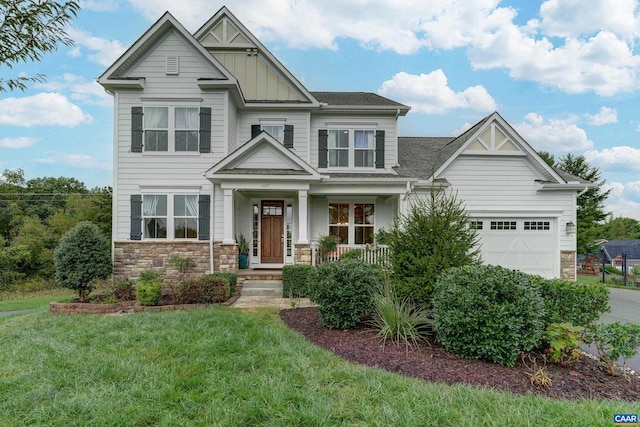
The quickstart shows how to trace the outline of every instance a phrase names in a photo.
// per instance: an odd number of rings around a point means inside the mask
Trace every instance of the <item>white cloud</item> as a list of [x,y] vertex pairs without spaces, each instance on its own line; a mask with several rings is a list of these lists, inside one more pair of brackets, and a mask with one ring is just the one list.
[[614,108],[604,107],[604,105],[596,115],[586,114],[589,124],[593,126],[599,126],[607,124],[617,123],[618,120],[617,115],[617,110]]
[[433,114],[443,114],[454,109],[470,109],[482,112],[491,112],[496,110],[496,103],[483,86],[471,86],[460,92],[456,92],[449,87],[447,78],[443,70],[439,69],[427,74],[414,75],[403,72],[398,73],[390,80],[384,81],[377,93],[395,99],[412,106],[412,111]]
[[595,150],[585,152],[584,155],[587,161],[604,170],[610,170],[619,171],[622,169],[635,171],[640,173],[640,149],[635,148],[628,146],[616,146],[618,147],[607,148],[600,151]]
[[74,167],[86,169],[103,169],[108,170],[111,166],[109,163],[100,161],[89,155],[81,154],[70,154],[64,155],[49,156],[51,157],[37,159],[36,161],[40,163],[51,164],[63,164]]
[[461,127],[450,132],[450,135],[453,136],[457,137],[461,135],[473,126],[471,123],[467,122],[465,122]]
[[59,126],[74,127],[81,124],[92,123],[92,117],[88,114],[84,113],[78,106],[72,103],[64,96],[58,93],[41,93],[36,95],[22,98],[7,98],[0,100],[0,124],[25,127],[38,126]]
[[29,137],[18,137],[16,138],[4,138],[0,139],[0,147],[16,149],[22,148],[26,148],[32,146],[37,143],[37,139]]
[[87,81],[84,77],[70,73],[65,73],[63,76],[51,79],[44,83],[38,83],[33,86],[47,91],[66,92],[70,93],[70,98],[78,101],[84,104],[91,105],[97,105],[107,107],[113,107],[113,100],[112,96],[106,93],[103,87],[94,81]]
[[75,46],[69,54],[73,57],[81,56],[82,48],[94,53],[89,54],[88,58],[93,61],[106,67],[111,65],[126,49],[124,45],[119,40],[109,40],[93,36],[89,33],[75,28],[71,28],[66,31],[70,38],[74,40]]
[[606,183],[602,187],[603,191],[611,190],[605,203],[607,211],[613,212],[614,216],[619,217],[619,216],[632,218],[640,220],[640,181],[623,183],[617,182]]
[[540,114],[530,113],[525,116],[525,120],[523,123],[515,124],[514,127],[523,138],[537,151],[545,151],[553,153],[564,152],[589,150],[593,148],[593,142],[589,140],[585,131],[577,126],[575,117],[570,117],[563,119],[552,118],[547,120]]
[[82,10],[90,10],[100,12],[104,12],[113,11],[118,9],[118,2],[111,0],[81,0],[80,5]]

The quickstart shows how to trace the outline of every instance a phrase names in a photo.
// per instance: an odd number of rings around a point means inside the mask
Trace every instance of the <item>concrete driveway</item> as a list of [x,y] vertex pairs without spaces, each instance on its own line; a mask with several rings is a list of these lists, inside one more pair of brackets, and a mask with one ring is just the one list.
[[[610,300],[611,312],[602,315],[600,321],[604,323],[612,323],[617,321],[623,323],[633,323],[640,324],[640,291],[614,288],[610,288]],[[627,362],[627,366],[640,374],[640,353]],[[597,357],[597,352],[593,346],[582,348]]]

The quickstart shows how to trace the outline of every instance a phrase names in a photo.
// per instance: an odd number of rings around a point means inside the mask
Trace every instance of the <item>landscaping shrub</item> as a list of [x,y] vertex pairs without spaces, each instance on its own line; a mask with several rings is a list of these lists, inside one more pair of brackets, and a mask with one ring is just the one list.
[[152,270],[145,270],[140,276],[136,285],[136,299],[144,305],[157,305],[161,298],[162,284],[160,273]]
[[549,344],[548,354],[552,363],[561,363],[568,362],[579,359],[582,354],[579,347],[581,340],[581,335],[584,330],[584,327],[573,325],[569,323],[552,323],[545,329],[544,338]]
[[323,264],[317,268],[316,282],[309,295],[312,300],[319,305],[318,310],[321,326],[340,329],[350,329],[358,326],[364,318],[370,316],[374,310],[374,296],[382,287],[382,271],[375,265],[366,264],[359,260],[347,259]]
[[416,306],[410,302],[408,298],[401,299],[396,295],[391,286],[385,285],[380,293],[374,296],[374,304],[375,310],[370,324],[377,332],[384,342],[389,341],[398,345],[404,342],[406,347],[413,346],[417,346],[419,341],[426,341],[428,336],[432,329],[432,323],[429,310]]
[[623,324],[619,322],[615,322],[610,324],[605,324],[595,325],[588,329],[585,338],[585,342],[589,344],[593,343],[597,349],[601,363],[605,365],[610,375],[617,375],[615,362],[622,357],[623,361],[623,370],[626,366],[627,360],[635,356],[640,345],[640,325],[629,323]]
[[340,255],[340,259],[355,259],[362,260],[364,256],[364,251],[361,249],[351,249],[346,251]]
[[225,279],[229,282],[230,288],[230,292],[231,296],[235,291],[237,286],[237,275],[233,273],[216,272],[214,273],[207,274],[207,277],[216,277]]
[[444,347],[464,357],[487,360],[513,367],[521,351],[529,351],[539,342],[544,328],[544,303],[537,287],[532,284],[529,276],[521,272],[496,266],[463,266],[445,271],[436,282],[432,313],[437,337]]
[[610,311],[609,302],[609,291],[606,286],[595,284],[582,284],[577,282],[554,279],[549,280],[536,276],[531,277],[538,286],[545,305],[545,314],[544,318],[545,328],[554,323],[570,323],[577,326],[585,327],[598,320],[602,313]]
[[116,301],[120,302],[123,301],[129,301],[134,299],[134,283],[128,280],[124,280],[115,280],[113,287],[113,295]]
[[283,293],[283,297],[287,298],[291,296],[304,298],[309,296],[309,289],[312,285],[315,279],[315,267],[310,265],[294,264],[296,265],[285,265],[282,269]]
[[98,226],[88,221],[84,221],[79,223],[64,234],[54,252],[54,261],[56,269],[55,278],[59,286],[78,291],[80,301],[85,301],[89,293],[94,289],[96,280],[109,278],[112,272],[110,242],[103,236]]
[[460,201],[453,194],[433,188],[428,199],[419,199],[414,202],[407,214],[396,218],[385,238],[391,250],[390,261],[392,269],[392,281],[399,296],[403,298],[408,297],[416,302],[429,305],[433,296],[433,287],[439,274],[447,268],[479,263],[479,258],[477,246],[478,238],[475,230],[469,227],[469,217]]
[[176,293],[176,302],[180,304],[205,304],[220,303],[225,301],[229,298],[231,294],[229,281],[225,278],[211,274],[192,280],[182,282],[177,286]]

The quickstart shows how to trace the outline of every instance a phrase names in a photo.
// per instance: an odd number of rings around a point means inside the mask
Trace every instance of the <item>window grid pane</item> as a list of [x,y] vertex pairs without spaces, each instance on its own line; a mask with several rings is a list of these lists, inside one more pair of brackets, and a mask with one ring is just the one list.
[[470,229],[481,230],[483,229],[483,221],[470,221],[469,226]]
[[198,199],[198,195],[174,195],[174,204],[173,208],[174,216],[174,238],[178,239],[193,238],[197,238]]
[[349,204],[341,203],[333,203],[329,205],[329,235],[336,236],[339,244],[349,244]]
[[283,142],[284,138],[284,125],[262,125],[260,129],[270,134],[272,137],[280,142]]
[[514,221],[491,221],[491,225],[490,226],[491,230],[516,230],[516,222]]
[[550,222],[548,221],[525,221],[524,224],[524,230],[530,230],[541,231],[550,230]]

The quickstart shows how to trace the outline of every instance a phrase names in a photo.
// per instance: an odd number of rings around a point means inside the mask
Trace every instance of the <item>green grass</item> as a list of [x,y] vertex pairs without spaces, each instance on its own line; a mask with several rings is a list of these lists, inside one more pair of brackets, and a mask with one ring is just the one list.
[[585,400],[575,402],[554,400],[530,395],[516,396],[503,392],[466,386],[450,386],[427,383],[378,370],[350,364],[308,342],[281,322],[275,310],[248,312],[222,307],[162,313],[141,313],[125,316],[52,316],[42,306],[29,313],[0,321],[0,423],[4,426],[130,426],[156,425],[163,426],[332,426],[336,425],[377,426],[401,425],[406,426],[612,426],[613,413],[640,413],[640,403]]
[[[602,275],[600,274],[598,275],[577,275],[577,283],[590,284],[601,284]],[[614,283],[611,278],[611,274],[605,276],[605,282],[606,286],[616,288],[635,290],[640,290],[640,286],[624,286],[621,284]],[[621,282],[622,279],[622,275],[616,275]]]

